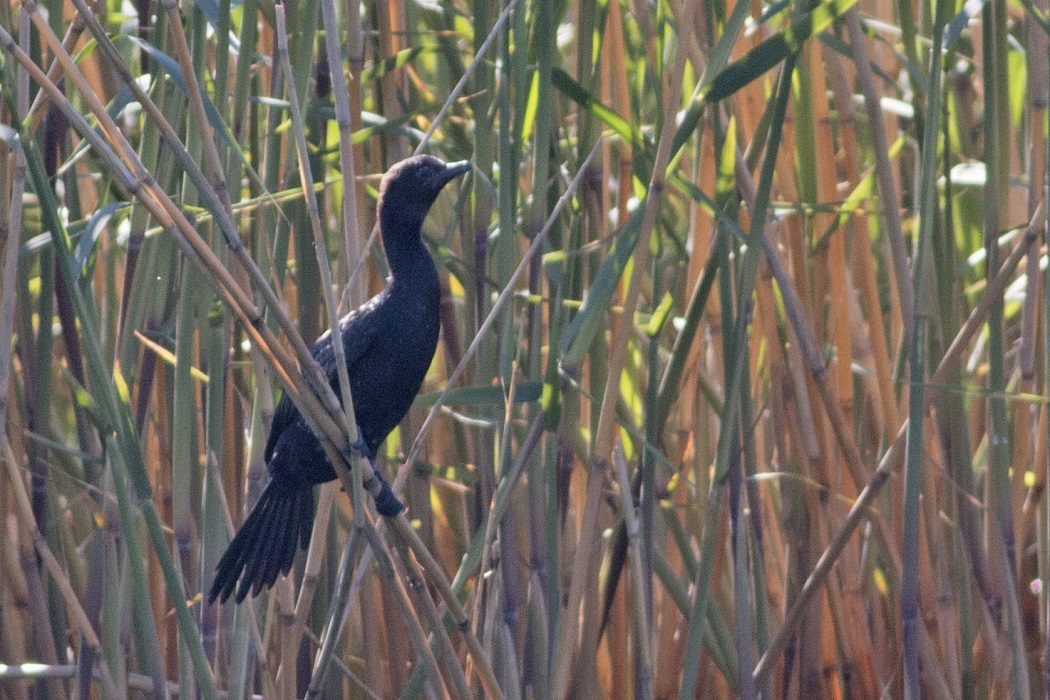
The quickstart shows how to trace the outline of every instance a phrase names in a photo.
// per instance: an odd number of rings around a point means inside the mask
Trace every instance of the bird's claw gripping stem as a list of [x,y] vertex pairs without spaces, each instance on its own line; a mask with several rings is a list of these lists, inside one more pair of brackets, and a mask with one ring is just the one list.
[[374,498],[377,512],[381,515],[387,517],[396,517],[404,508],[403,503],[398,499],[389,485],[377,471],[376,474],[376,480],[379,484],[378,491],[369,488]]
[[353,442],[349,443],[342,454],[348,459],[352,459],[354,452],[356,452],[367,458],[370,462],[374,460],[374,455],[365,441],[360,429],[358,427],[358,438]]
[[[376,470],[374,479],[365,484],[366,489],[371,493],[375,501],[377,512],[386,517],[394,517],[404,509],[404,505],[396,496],[384,478]],[[358,428],[358,439],[348,444],[344,452],[344,456],[351,460],[354,452],[360,453],[370,461],[374,462],[374,453],[370,450],[363,437],[360,428]]]

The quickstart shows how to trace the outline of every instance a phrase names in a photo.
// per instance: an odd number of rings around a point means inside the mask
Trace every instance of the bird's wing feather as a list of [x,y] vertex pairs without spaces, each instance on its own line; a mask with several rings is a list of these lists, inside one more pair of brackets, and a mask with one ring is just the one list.
[[[377,337],[378,324],[363,321],[380,306],[381,298],[385,295],[384,291],[341,319],[340,324],[344,355],[348,368],[348,374],[352,376],[354,365],[367,351]],[[274,414],[264,453],[264,460],[269,463],[280,435],[300,414],[297,408],[286,394],[279,402]],[[326,332],[310,346],[309,351],[320,366],[337,396],[341,396],[335,362],[335,355],[330,338],[330,332]]]

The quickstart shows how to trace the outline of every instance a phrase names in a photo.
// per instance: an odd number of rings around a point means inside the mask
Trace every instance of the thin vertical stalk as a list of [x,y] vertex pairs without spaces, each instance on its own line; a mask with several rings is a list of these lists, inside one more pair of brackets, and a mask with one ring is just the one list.
[[331,612],[326,632],[322,637],[322,643],[314,662],[313,673],[305,696],[306,700],[318,697],[324,686],[326,675],[345,627],[350,610],[349,603],[355,565],[362,550],[364,543],[360,528],[352,527],[345,546],[337,579],[337,589],[331,600]]
[[[343,179],[341,202],[344,264],[344,273],[348,278],[354,262],[362,256],[358,226],[359,219],[356,180],[356,168],[352,145],[352,112],[342,67],[342,52],[339,37],[339,27],[336,17],[334,0],[321,0],[322,19],[325,33],[325,46],[332,87],[339,137],[339,153],[340,173]],[[364,301],[364,288],[360,284],[350,286],[348,292],[351,305],[355,307]]]
[[[196,562],[192,552],[194,523],[191,486],[200,481],[198,456],[194,439],[197,414],[197,393],[191,373],[195,352],[197,287],[189,283],[190,268],[186,265],[183,270],[176,327],[176,361],[174,381],[173,412],[169,439],[171,444],[171,510],[176,558],[181,570],[184,585],[191,591],[195,590],[198,578],[193,575]],[[186,671],[185,657],[180,644],[180,687],[193,693],[191,676]]]
[[[1043,279],[1044,327],[1043,340],[1044,368],[1044,392],[1050,381],[1050,310],[1050,266],[1048,266]],[[1050,139],[1046,139],[1045,164],[1048,171],[1043,174],[1044,182],[1040,200],[1042,205],[1036,212],[1037,224],[1044,234],[1044,243],[1050,227],[1050,207],[1045,206],[1050,199]],[[1050,442],[1050,406],[1044,406],[1042,423],[1046,431],[1042,438],[1048,446]],[[1042,512],[1046,520],[1044,537],[1046,542],[1050,542],[1050,499],[1044,498],[1044,506]],[[1044,593],[1043,598],[1045,610],[1045,619],[1050,626],[1050,594]],[[1050,448],[1043,452],[1046,456],[1045,473],[1045,481],[1050,484]],[[1044,664],[1044,673],[1043,682],[1050,690],[1050,664]],[[1045,654],[1050,655],[1050,634],[1047,634],[1045,645]],[[1048,72],[1048,81],[1050,81],[1050,72]]]
[[[664,183],[671,157],[675,118],[681,101],[682,81],[686,60],[686,51],[680,47],[675,54],[674,69],[669,77],[670,93],[665,104],[661,129],[650,182],[647,190],[639,235],[633,255],[633,268],[629,287],[623,306],[622,322],[615,331],[592,453],[590,457],[592,463],[588,475],[588,495],[581,525],[575,560],[573,566],[565,612],[552,657],[557,660],[552,678],[552,697],[558,700],[567,692],[573,642],[579,622],[578,613],[589,558],[592,554],[596,523],[597,497],[611,451],[613,436],[612,428],[620,375],[626,360],[628,339],[633,333],[633,316],[639,301],[644,271],[648,269],[650,242],[663,196]],[[686,4],[680,27],[691,27],[693,5]]]
[[437,398],[426,419],[417,432],[416,438],[392,486],[395,493],[400,492],[408,475],[409,470],[415,466],[415,462],[422,447],[422,442],[437,416],[448,399],[449,394],[463,374],[470,361],[476,353],[482,340],[491,329],[503,308],[516,294],[515,286],[528,268],[531,261],[541,250],[551,227],[561,214],[564,208],[573,198],[586,173],[586,168],[598,152],[602,142],[599,140],[581,165],[574,178],[552,210],[550,215],[543,227],[532,240],[530,246],[491,309],[488,316],[479,328],[475,337],[471,344],[463,354],[461,361],[449,376],[445,388]]
[[920,169],[921,175],[919,194],[920,218],[919,237],[915,259],[913,284],[916,302],[914,325],[909,350],[910,382],[908,387],[909,409],[905,458],[904,511],[900,604],[903,636],[904,689],[906,699],[915,700],[920,697],[919,656],[919,581],[920,492],[922,481],[922,468],[925,458],[924,431],[927,334],[930,321],[932,298],[930,249],[936,223],[938,194],[936,183],[942,67],[942,30],[947,12],[947,2],[938,5],[938,20],[935,24],[929,64],[929,89],[926,96],[928,101]]
[[907,345],[913,322],[915,303],[913,286],[908,280],[907,252],[903,232],[898,193],[894,180],[885,130],[880,96],[875,84],[870,61],[865,46],[865,39],[861,25],[858,8],[854,6],[847,11],[845,18],[857,74],[858,87],[864,98],[864,104],[871,128],[872,147],[875,160],[875,170],[878,181],[882,215],[881,224],[889,240],[897,289],[900,301],[904,330],[903,344]]
[[[532,50],[537,66],[532,82],[537,106],[536,119],[533,128],[531,203],[525,229],[527,238],[534,239],[547,214],[547,204],[552,128],[554,117],[551,77],[556,44],[556,9],[554,0],[535,0],[532,8],[535,27]],[[558,436],[552,432],[547,435],[543,454],[531,464],[529,481],[535,505],[544,516],[542,520],[544,572],[543,576],[549,638],[546,655],[553,660],[557,654],[556,636],[564,623],[561,617],[561,595],[558,584],[562,564],[559,545],[561,519],[558,515]],[[528,353],[522,363],[523,374],[527,379],[541,376],[540,334],[542,330],[540,304],[530,304],[526,328]],[[532,258],[528,279],[529,295],[540,295],[540,259]],[[553,691],[553,697],[558,698],[557,691]]]
[[704,523],[701,533],[702,543],[699,557],[700,563],[694,583],[692,607],[688,615],[688,626],[683,656],[684,660],[678,696],[680,700],[685,700],[695,697],[697,681],[699,677],[701,657],[701,647],[706,633],[705,626],[708,605],[712,596],[709,587],[713,573],[719,526],[722,510],[721,496],[722,486],[717,482],[713,482],[706,501]]
[[638,646],[638,658],[635,691],[635,698],[653,698],[653,662],[651,616],[650,602],[643,593],[646,586],[645,575],[640,536],[641,529],[635,510],[632,493],[627,473],[626,457],[618,440],[614,446],[612,455],[615,475],[620,492],[629,541],[634,550],[630,558],[630,567],[632,584],[635,589],[633,597],[635,604],[635,636]]

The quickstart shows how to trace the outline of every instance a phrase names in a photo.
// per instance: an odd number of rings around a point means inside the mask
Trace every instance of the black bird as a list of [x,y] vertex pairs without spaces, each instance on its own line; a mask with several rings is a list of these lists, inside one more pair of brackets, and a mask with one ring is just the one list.
[[[393,165],[380,182],[378,214],[390,275],[386,289],[340,320],[340,329],[362,452],[370,459],[409,408],[431,364],[439,334],[440,285],[436,267],[422,239],[421,226],[431,206],[446,183],[471,169],[468,161],[445,164],[435,157],[422,154]],[[277,405],[264,453],[271,478],[218,564],[208,599],[225,601],[237,587],[237,602],[270,586],[291,568],[298,547],[307,547],[314,520],[313,486],[337,477],[320,443],[287,395]],[[324,371],[336,395],[341,396],[330,332],[324,333],[309,349]],[[386,497],[376,504],[383,515],[396,515],[402,507],[386,486]]]

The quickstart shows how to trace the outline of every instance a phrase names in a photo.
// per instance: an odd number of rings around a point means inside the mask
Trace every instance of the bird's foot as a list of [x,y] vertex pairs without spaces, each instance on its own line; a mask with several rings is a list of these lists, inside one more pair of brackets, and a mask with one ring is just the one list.
[[379,483],[379,487],[378,491],[370,489],[372,491],[377,511],[380,515],[391,518],[397,516],[404,508],[403,503],[398,499],[385,479],[376,471],[376,479]]
[[[378,471],[373,471],[374,477],[366,482],[364,486],[372,495],[375,500],[377,512],[386,517],[395,517],[404,509],[404,505],[396,496],[388,483]],[[371,463],[373,456],[359,431],[359,438],[354,442],[349,444],[343,454],[348,460],[352,458],[354,451],[368,458]]]
[[352,459],[355,452],[365,457],[371,462],[374,460],[374,455],[367,445],[359,427],[358,429],[358,438],[353,442],[348,444],[342,455],[348,459]]

